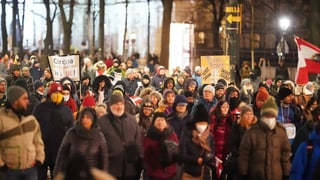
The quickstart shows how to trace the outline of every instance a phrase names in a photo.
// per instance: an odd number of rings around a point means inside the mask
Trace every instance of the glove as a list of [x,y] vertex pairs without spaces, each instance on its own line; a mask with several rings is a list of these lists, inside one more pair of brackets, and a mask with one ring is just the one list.
[[34,166],[37,168],[40,168],[42,165],[43,164],[39,161],[37,159]]
[[289,176],[282,176],[282,180],[289,180]]

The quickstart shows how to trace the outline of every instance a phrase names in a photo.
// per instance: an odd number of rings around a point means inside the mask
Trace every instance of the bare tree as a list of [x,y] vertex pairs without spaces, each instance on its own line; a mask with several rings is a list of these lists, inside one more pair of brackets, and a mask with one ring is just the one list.
[[91,28],[94,22],[92,19],[93,17],[94,19],[94,13],[93,15],[91,14],[92,0],[88,0],[87,5],[87,28],[88,26],[87,30],[89,45],[89,54],[93,54],[94,52],[94,43],[93,32],[92,34],[93,30],[92,28]]
[[44,53],[45,55],[52,54],[54,45],[53,44],[53,22],[55,18],[57,9],[57,5],[54,1],[53,3],[55,6],[55,7],[52,18],[51,17],[50,4],[50,0],[43,0],[44,6],[45,4],[46,12],[46,29],[47,27],[46,38],[44,40]]
[[100,58],[103,58],[104,56],[104,23],[105,17],[104,19],[105,13],[105,4],[104,0],[100,0],[99,7],[100,5],[99,11],[100,9],[99,24],[99,49],[101,50],[100,52],[101,54],[100,53]]
[[2,53],[5,54],[8,52],[8,36],[6,26],[6,0],[2,0],[1,3],[2,7],[1,20],[1,24],[2,40]]
[[[123,40],[123,58],[126,58],[128,55],[128,54],[125,48],[126,48],[126,44],[127,38],[126,40],[127,32],[127,28],[128,12],[128,4],[129,4],[128,0],[125,0],[125,26]],[[127,59],[123,59],[125,60]]]
[[162,33],[161,40],[162,38],[161,45],[160,61],[161,65],[162,65],[168,68],[169,64],[169,53],[170,33],[171,16],[172,12],[173,2],[175,0],[161,0],[161,1],[163,5],[163,16],[162,29]]
[[74,11],[75,0],[70,0],[69,3],[69,18],[67,21],[66,13],[65,13],[63,0],[59,0],[58,5],[61,13],[61,17],[63,25],[63,33],[64,31],[63,40],[63,50],[64,54],[69,54],[70,52],[71,39],[72,31],[72,27]]

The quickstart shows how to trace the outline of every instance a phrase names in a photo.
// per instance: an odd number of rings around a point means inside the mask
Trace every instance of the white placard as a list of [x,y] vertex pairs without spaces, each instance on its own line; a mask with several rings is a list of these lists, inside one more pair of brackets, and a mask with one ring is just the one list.
[[50,67],[51,71],[54,81],[58,81],[62,78],[67,77],[71,78],[74,81],[80,81],[80,64],[79,55],[72,55],[62,56],[57,55],[53,56],[48,56],[48,60]]

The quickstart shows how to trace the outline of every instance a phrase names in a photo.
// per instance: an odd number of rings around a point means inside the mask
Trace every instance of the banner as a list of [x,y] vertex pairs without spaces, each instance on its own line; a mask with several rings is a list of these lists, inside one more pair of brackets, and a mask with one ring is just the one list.
[[48,56],[48,60],[51,71],[54,81],[58,81],[62,78],[64,77],[68,77],[72,79],[74,81],[80,81],[80,62],[79,55],[72,55],[62,56],[57,55],[53,56]]
[[202,84],[207,84],[218,83],[216,82],[220,79],[224,79],[228,82],[230,82],[230,57],[228,56],[201,56],[202,77]]

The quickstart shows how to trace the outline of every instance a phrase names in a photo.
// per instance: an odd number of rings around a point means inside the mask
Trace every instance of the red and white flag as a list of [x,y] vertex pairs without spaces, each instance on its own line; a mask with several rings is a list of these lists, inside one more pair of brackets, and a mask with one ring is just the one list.
[[295,81],[298,84],[305,84],[309,81],[308,74],[311,73],[320,73],[320,63],[319,59],[314,57],[320,54],[320,48],[319,48],[312,44],[296,36],[295,37],[295,41],[297,45],[298,53],[298,59],[297,72],[296,76]]

